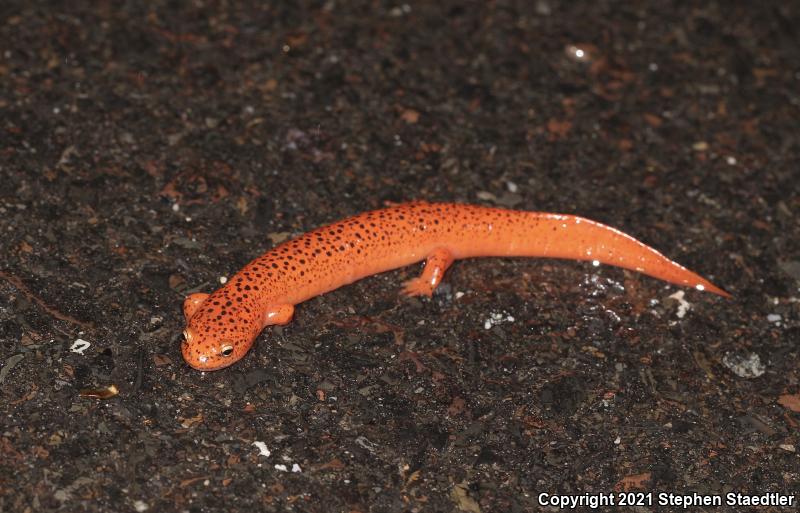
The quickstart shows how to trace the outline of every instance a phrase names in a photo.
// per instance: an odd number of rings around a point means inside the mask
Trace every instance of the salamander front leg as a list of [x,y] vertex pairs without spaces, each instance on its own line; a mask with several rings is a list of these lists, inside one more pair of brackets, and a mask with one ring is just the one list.
[[292,320],[294,311],[294,306],[290,304],[286,304],[282,305],[276,305],[269,308],[265,314],[263,327],[273,325],[286,325]]
[[433,251],[428,257],[424,268],[422,274],[418,277],[408,281],[404,285],[403,293],[408,296],[412,296],[423,295],[431,297],[435,289],[441,282],[444,274],[454,260],[453,255],[446,249],[441,248]]
[[203,303],[210,295],[206,293],[195,293],[188,296],[185,300],[183,306],[183,310],[186,322],[189,322],[192,317]]

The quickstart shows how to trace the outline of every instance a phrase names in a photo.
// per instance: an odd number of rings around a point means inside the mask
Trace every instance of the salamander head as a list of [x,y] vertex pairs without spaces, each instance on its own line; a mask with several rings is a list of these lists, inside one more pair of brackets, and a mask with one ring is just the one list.
[[189,326],[184,330],[181,348],[184,359],[191,367],[203,371],[210,371],[222,369],[234,363],[243,357],[252,345],[253,339],[249,337],[234,337],[230,335],[221,337],[217,337],[213,335],[204,334],[202,330]]
[[184,301],[184,313],[186,317],[187,325],[183,333],[181,349],[184,360],[193,368],[203,371],[210,371],[222,369],[241,359],[251,347],[260,330],[252,318],[243,308],[217,297],[216,292],[212,297],[207,294],[193,294]]

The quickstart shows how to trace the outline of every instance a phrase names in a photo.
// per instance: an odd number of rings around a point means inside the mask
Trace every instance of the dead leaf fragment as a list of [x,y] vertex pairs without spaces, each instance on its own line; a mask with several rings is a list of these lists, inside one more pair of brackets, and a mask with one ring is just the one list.
[[184,277],[178,274],[171,274],[168,279],[168,284],[171,290],[179,290],[182,286],[186,284],[186,281]]
[[657,128],[663,124],[662,118],[657,115],[650,113],[643,113],[643,117],[646,123],[652,127]]
[[449,416],[453,417],[457,416],[461,414],[465,411],[466,407],[466,403],[464,399],[460,397],[456,396],[453,399],[447,411]]
[[470,513],[482,513],[479,505],[473,498],[468,495],[467,484],[464,480],[462,482],[455,485],[452,489],[450,495],[451,500],[453,501],[458,509]]
[[547,123],[547,130],[551,135],[551,139],[557,138],[562,139],[566,137],[570,131],[572,127],[572,123],[567,120],[559,120],[552,117]]
[[337,471],[341,470],[345,468],[345,466],[343,462],[337,458],[335,458],[330,461],[326,463],[319,466],[317,470],[322,470],[329,469]]
[[116,396],[119,392],[118,388],[113,384],[104,388],[96,389],[82,389],[79,393],[80,397],[103,399],[108,399]]
[[645,483],[649,482],[651,478],[651,472],[646,472],[641,474],[631,475],[625,477],[614,486],[614,490],[619,491],[619,490],[628,491],[634,489],[645,489]]
[[32,451],[35,456],[40,459],[46,459],[48,458],[50,453],[49,452],[46,448],[37,445],[32,448]]
[[156,367],[160,367],[166,365],[172,364],[172,360],[167,356],[162,354],[156,354],[153,356],[153,360]]
[[181,419],[181,426],[185,428],[189,428],[196,424],[203,422],[203,417],[202,413],[198,413],[196,416],[188,418]]
[[278,81],[273,78],[271,78],[265,81],[261,86],[261,89],[265,92],[270,92],[274,91],[277,87],[278,85]]
[[779,397],[778,403],[794,412],[800,412],[800,394],[784,394]]
[[180,488],[184,488],[193,484],[199,481],[203,481],[204,480],[209,479],[209,476],[202,476],[200,477],[190,478],[182,480],[179,484]]
[[275,245],[279,244],[283,242],[289,238],[290,234],[289,232],[273,232],[266,235],[271,241]]
[[606,355],[601,351],[595,347],[586,345],[581,348],[582,351],[591,355],[599,359],[605,359]]
[[401,115],[402,120],[409,124],[414,124],[418,122],[420,115],[418,111],[411,109],[404,109]]
[[249,205],[246,197],[242,196],[240,196],[237,201],[236,203],[236,207],[240,214],[244,216],[248,211],[249,209]]

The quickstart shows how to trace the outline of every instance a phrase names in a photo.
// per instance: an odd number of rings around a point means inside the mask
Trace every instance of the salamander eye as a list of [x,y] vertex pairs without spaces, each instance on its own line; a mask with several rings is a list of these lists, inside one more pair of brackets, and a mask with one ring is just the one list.
[[183,344],[187,343],[191,341],[191,334],[187,331],[189,330],[184,330],[182,334],[183,339],[182,342]]
[[221,348],[221,352],[222,356],[227,357],[231,356],[233,352],[233,346],[229,345],[223,345]]

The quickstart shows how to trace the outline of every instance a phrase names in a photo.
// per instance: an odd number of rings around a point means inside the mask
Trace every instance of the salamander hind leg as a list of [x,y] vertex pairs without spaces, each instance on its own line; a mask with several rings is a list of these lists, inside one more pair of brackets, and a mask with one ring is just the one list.
[[286,325],[292,320],[294,312],[294,306],[290,304],[285,304],[283,305],[276,305],[269,308],[267,310],[264,317],[264,322],[263,326],[278,325]]
[[453,255],[446,249],[440,248],[433,251],[428,257],[422,273],[419,277],[410,280],[404,283],[403,293],[408,296],[414,296],[423,295],[431,297],[435,289],[441,282],[445,272],[454,261]]

